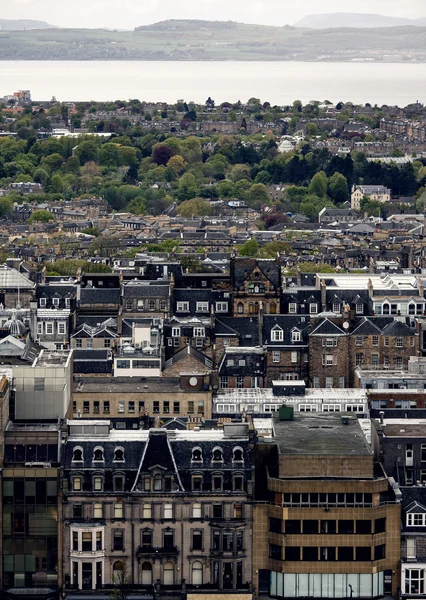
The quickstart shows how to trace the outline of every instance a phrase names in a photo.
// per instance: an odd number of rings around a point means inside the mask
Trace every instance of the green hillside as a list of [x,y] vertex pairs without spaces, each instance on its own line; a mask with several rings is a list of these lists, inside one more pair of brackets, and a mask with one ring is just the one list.
[[52,29],[25,31],[0,31],[0,60],[314,60],[328,60],[337,61],[358,60],[426,62],[426,27],[391,27],[376,29],[328,29],[318,30],[289,27],[278,27],[242,24],[233,22],[183,21],[170,20],[124,32],[86,29]]

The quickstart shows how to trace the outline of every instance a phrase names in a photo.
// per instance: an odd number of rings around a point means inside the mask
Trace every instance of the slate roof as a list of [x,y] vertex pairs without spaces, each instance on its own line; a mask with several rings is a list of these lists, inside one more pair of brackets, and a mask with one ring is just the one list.
[[[264,315],[262,331],[263,337],[263,343],[270,347],[287,345],[296,346],[307,343],[307,333],[310,326],[310,319],[302,315]],[[271,338],[271,331],[278,326],[283,332],[283,341],[273,341]],[[292,331],[296,329],[302,333],[301,342],[291,342]]]
[[81,289],[80,296],[80,304],[120,304],[121,295],[120,288],[90,288],[86,287]]
[[134,281],[128,282],[123,285],[123,298],[157,298],[159,297],[168,298],[170,294],[170,285],[168,281],[163,282],[158,280],[156,281]]
[[396,320],[392,321],[383,328],[383,335],[388,336],[393,336],[397,337],[410,336],[415,335],[416,331],[406,325],[406,324]]
[[[140,490],[143,490],[143,483],[138,480],[141,473],[147,473],[155,467],[159,466],[167,473],[173,473],[175,477],[175,482],[178,483],[180,491],[184,491],[175,459],[166,430],[162,429],[150,429],[148,442],[145,446],[138,472],[138,479],[135,483],[135,487],[140,486]],[[180,463],[178,468],[181,468]]]
[[228,336],[232,337],[232,332],[239,337],[239,345],[244,346],[255,346],[259,345],[259,334],[258,319],[254,317],[243,317],[239,318],[229,317],[216,318],[215,335]]
[[256,268],[268,279],[275,288],[280,287],[280,268],[278,264],[275,260],[258,259],[237,257],[231,261],[231,272],[232,284],[234,288],[241,286],[244,282]]
[[363,335],[380,335],[382,332],[380,327],[375,322],[365,317],[359,321],[352,330],[352,334]]
[[312,331],[309,335],[346,335],[346,332],[327,318],[323,319]]

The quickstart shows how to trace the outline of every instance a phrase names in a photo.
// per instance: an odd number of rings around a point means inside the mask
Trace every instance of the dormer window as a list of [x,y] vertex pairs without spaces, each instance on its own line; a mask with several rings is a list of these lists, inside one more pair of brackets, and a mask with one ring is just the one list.
[[359,315],[364,313],[364,305],[361,303],[357,303],[356,306],[356,314]]
[[317,314],[318,312],[318,305],[315,303],[310,303],[309,306],[309,310],[310,314]]
[[60,299],[56,297],[52,299],[53,303],[54,306],[57,307],[59,306]]
[[289,303],[288,308],[289,315],[290,314],[297,314],[297,303]]
[[124,461],[124,450],[121,448],[116,448],[114,451],[114,461],[116,461],[120,462]]
[[332,306],[332,310],[333,312],[338,314],[340,313],[341,305],[339,302],[333,302]]
[[65,304],[66,308],[69,308],[70,306],[70,298],[66,298],[65,300]]
[[102,448],[95,448],[93,458],[94,461],[98,461],[99,462],[104,460],[104,453]]
[[46,302],[47,302],[46,298],[40,298],[40,307],[44,307],[46,306]]
[[75,448],[74,447],[72,460],[75,462],[79,462],[83,461],[83,450],[80,448]]
[[221,449],[219,448],[214,448],[213,450],[212,457],[212,461],[215,462],[223,462],[223,454]]
[[203,460],[202,456],[202,452],[200,448],[194,448],[192,451],[192,461],[196,462],[200,462]]
[[276,326],[271,330],[271,341],[280,342],[278,341],[283,341],[283,331],[280,327]]
[[420,527],[425,527],[426,525],[426,513],[408,513],[407,516],[407,526]]
[[161,474],[158,474],[154,475],[154,491],[162,491],[162,478]]
[[291,341],[294,342],[300,342],[301,340],[301,333],[299,330],[295,329],[291,332]]

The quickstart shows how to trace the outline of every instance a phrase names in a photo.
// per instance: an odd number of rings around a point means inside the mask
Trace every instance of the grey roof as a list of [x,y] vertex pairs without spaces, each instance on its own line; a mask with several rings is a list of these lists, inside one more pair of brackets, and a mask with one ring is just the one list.
[[35,288],[36,284],[31,281],[16,269],[4,266],[0,266],[0,289],[13,289],[30,290]]
[[144,298],[161,297],[167,298],[170,294],[170,285],[168,281],[161,282],[163,281],[155,280],[157,281],[133,281],[123,284],[123,297],[127,298],[132,297]]
[[274,421],[275,437],[279,447],[280,455],[335,455],[358,456],[372,456],[371,451],[363,434],[356,416],[348,415],[348,423],[343,425],[342,414],[302,413],[297,413],[293,421]]
[[310,335],[346,335],[344,331],[326,317],[311,333]]

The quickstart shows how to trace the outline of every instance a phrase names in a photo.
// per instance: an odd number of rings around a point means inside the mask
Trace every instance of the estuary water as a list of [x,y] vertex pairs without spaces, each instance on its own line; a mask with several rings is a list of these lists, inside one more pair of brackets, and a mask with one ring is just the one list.
[[228,62],[108,61],[0,61],[0,97],[21,89],[30,89],[34,100],[49,100],[54,96],[61,101],[100,101],[136,98],[147,101],[162,101],[172,103],[182,98],[187,101],[204,102],[209,95],[218,103],[225,101],[235,102],[239,100],[244,102],[253,97],[279,105],[288,104],[299,98],[304,103],[311,100],[350,101],[357,103],[386,104],[404,106],[415,101],[426,102],[426,64],[338,62]]

